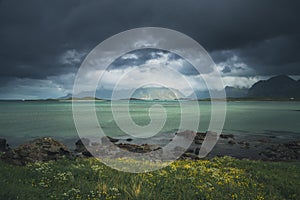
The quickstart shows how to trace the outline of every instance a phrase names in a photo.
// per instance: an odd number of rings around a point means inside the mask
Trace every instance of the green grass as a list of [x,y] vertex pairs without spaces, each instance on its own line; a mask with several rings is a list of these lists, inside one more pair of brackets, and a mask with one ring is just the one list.
[[190,161],[176,161],[169,166],[157,171],[139,174],[135,174],[120,172],[110,168],[95,159],[79,159],[69,160],[65,159],[51,162],[30,164],[24,167],[18,166],[13,166],[0,161],[0,199],[93,199],[271,199],[300,199],[300,172],[299,163],[275,163],[234,159],[229,157],[211,159],[210,160]]

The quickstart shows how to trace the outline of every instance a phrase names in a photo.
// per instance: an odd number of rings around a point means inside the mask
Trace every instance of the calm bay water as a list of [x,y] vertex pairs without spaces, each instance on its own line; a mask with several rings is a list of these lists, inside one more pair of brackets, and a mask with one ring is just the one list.
[[[12,147],[26,141],[43,136],[50,136],[63,141],[67,144],[73,143],[78,137],[75,127],[72,114],[72,102],[63,102],[36,101],[32,102],[0,102],[0,138],[6,138]],[[227,111],[225,124],[223,132],[243,136],[275,136],[279,138],[300,139],[300,102],[262,102],[256,101],[254,102],[227,102]],[[178,102],[174,101],[147,102],[139,101],[135,101],[130,104],[130,114],[134,121],[139,125],[147,125],[150,121],[148,108],[155,103],[162,104],[166,109],[168,118],[162,132],[165,133],[173,133],[178,127],[180,120],[180,108]],[[96,102],[96,110],[99,122],[105,133],[112,136],[124,136],[123,132],[119,129],[114,121],[111,111],[110,102]],[[199,131],[206,131],[210,120],[210,102],[199,102],[201,117]],[[191,118],[193,115],[193,110],[191,110]]]

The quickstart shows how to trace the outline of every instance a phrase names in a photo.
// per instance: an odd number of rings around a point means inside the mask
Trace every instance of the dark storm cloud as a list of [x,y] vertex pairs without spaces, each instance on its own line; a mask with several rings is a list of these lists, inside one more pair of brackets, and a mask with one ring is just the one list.
[[231,66],[226,66],[226,73],[231,68],[233,63],[228,61],[234,56],[238,57],[238,61],[248,65],[248,67],[252,69],[251,73],[240,74],[244,76],[267,75],[276,75],[280,74],[299,75],[300,73],[300,37],[291,35],[292,36],[280,36],[273,38],[267,39],[263,41],[258,42],[255,44],[246,46],[242,48],[228,50],[224,50],[218,51],[211,53],[212,56],[217,63],[226,63]]
[[63,62],[62,58],[71,51],[76,51],[73,55],[82,60],[87,53],[100,42],[114,34],[133,28],[147,26],[159,26],[180,31],[194,38],[210,52],[217,63],[226,60],[224,50],[229,55],[236,55],[259,75],[285,73],[299,75],[299,45],[300,41],[299,34],[300,15],[298,11],[300,3],[298,0],[292,1],[268,0],[264,1],[256,0],[243,1],[237,0],[217,1],[219,0],[205,1],[192,0],[140,1],[92,0],[88,1],[78,0],[56,0],[48,1],[28,0],[24,1],[18,0],[2,0],[0,4],[0,62],[1,66],[0,77],[13,77],[42,79],[46,77],[76,71],[81,62]]
[[244,62],[251,64],[250,67],[254,69],[255,72],[264,75],[289,74],[300,75],[300,36],[289,36],[291,37],[283,36],[278,37],[265,40],[254,46],[250,46],[244,49],[240,49],[237,53]]

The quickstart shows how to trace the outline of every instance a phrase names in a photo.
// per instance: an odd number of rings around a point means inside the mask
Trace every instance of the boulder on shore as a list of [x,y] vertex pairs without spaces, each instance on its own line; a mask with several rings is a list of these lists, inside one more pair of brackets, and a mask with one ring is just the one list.
[[45,161],[56,160],[64,157],[68,157],[72,156],[70,151],[69,151],[65,145],[54,139],[49,137],[45,137],[43,138],[37,139],[29,142],[25,144],[19,146],[18,148],[12,149],[4,153],[1,158],[5,161],[12,164],[19,165],[25,165],[26,163],[40,161]]
[[115,143],[119,141],[119,139],[113,138],[109,136],[105,136],[109,139],[110,142]]
[[232,134],[226,134],[222,133],[221,135],[220,133],[220,138],[225,139],[234,139],[234,135]]
[[6,139],[4,139],[0,138],[0,152],[5,152],[9,150],[9,146],[6,141]]
[[86,146],[89,146],[90,142],[90,140],[86,138],[81,138],[83,139],[79,139],[75,144],[76,148],[75,147],[75,152],[79,153],[80,154],[84,157],[92,157],[92,154],[87,150]]
[[79,139],[75,144],[76,148],[75,149],[76,152],[81,152],[86,150],[85,145],[89,145],[90,141],[90,140],[86,138],[81,138],[83,139]]

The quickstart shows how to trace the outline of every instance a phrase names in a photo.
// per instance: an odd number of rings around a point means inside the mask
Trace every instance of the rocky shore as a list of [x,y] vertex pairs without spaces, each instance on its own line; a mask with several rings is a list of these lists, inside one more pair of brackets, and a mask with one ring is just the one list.
[[25,165],[26,163],[40,161],[45,161],[56,160],[65,157],[71,157],[72,155],[71,151],[63,144],[60,142],[52,138],[44,137],[46,138],[42,138],[31,141],[25,144],[23,144],[16,148],[12,149],[5,149],[1,157],[1,159],[9,163],[16,165]]
[[[111,156],[111,153],[118,156],[122,157],[128,152],[144,154],[148,154],[155,160],[162,150],[160,146],[153,144],[135,144],[135,140],[131,138],[122,139],[109,137],[105,137],[101,139],[101,142],[94,142],[84,138],[75,142],[75,149],[71,150],[62,143],[50,137],[43,137],[23,144],[16,148],[10,148],[5,139],[0,139],[0,145],[1,159],[9,163],[16,165],[25,165],[30,162],[55,160],[63,158],[90,157],[98,154]],[[291,141],[282,143],[274,142],[265,139],[261,139],[245,141],[238,139],[232,134],[221,134],[217,146],[208,156],[208,158],[218,156],[230,156],[238,158],[243,158],[270,161],[289,161],[300,160],[300,141]],[[214,133],[210,132],[203,133],[199,132],[183,131],[185,132],[175,133],[175,137],[194,137],[193,141],[189,148],[182,154],[178,154],[178,159],[198,160],[198,157],[201,146],[207,134],[214,135]],[[173,151],[175,152],[174,155],[176,155],[176,151],[182,152],[182,147],[176,146]],[[119,152],[114,152],[116,148],[122,150]]]

